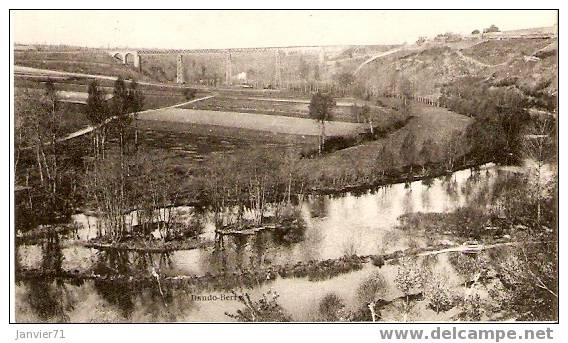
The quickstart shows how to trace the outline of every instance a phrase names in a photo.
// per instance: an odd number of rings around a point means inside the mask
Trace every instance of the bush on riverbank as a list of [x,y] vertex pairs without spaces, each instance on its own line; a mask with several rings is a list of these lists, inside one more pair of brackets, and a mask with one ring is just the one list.
[[237,310],[235,314],[225,312],[225,315],[240,322],[287,322],[291,321],[291,317],[282,307],[278,302],[279,294],[272,290],[267,291],[269,292],[264,293],[259,300],[252,300],[248,293],[237,294],[234,290],[233,294],[244,307],[243,309]]
[[505,232],[501,227],[497,228],[491,225],[491,216],[482,210],[470,207],[460,207],[455,212],[445,213],[410,213],[402,215],[398,218],[399,222],[398,228],[405,231],[417,232],[423,232],[427,234],[448,235],[446,236],[476,239],[488,236],[493,237],[501,237]]
[[289,208],[285,213],[279,216],[277,227],[273,234],[275,238],[275,242],[278,244],[288,245],[300,242],[304,240],[307,225],[303,217],[300,209],[296,208]]
[[326,322],[347,321],[344,301],[335,293],[330,293],[323,297],[319,304],[318,309],[318,315],[320,320]]
[[[405,117],[397,118],[393,119],[389,125],[378,126],[374,126],[372,132],[368,128],[365,132],[355,135],[333,136],[327,137],[322,147],[321,153],[326,154],[332,153],[336,151],[345,149],[362,144],[384,138],[389,134],[404,127],[413,116],[407,116]],[[307,158],[313,158],[320,155],[318,149],[303,150],[300,157]]]

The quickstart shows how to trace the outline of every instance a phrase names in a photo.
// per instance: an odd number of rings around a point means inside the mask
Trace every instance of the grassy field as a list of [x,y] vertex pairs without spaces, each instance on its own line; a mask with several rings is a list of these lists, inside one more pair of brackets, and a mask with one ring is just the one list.
[[192,177],[187,177],[187,173],[204,168],[203,161],[215,155],[227,156],[233,154],[239,154],[251,148],[270,150],[270,154],[280,154],[292,150],[299,156],[301,152],[317,148],[318,138],[314,136],[306,136],[279,134],[264,131],[248,130],[206,125],[195,125],[187,123],[182,123],[142,120],[138,120],[135,124],[139,130],[139,143],[141,148],[151,152],[154,156],[160,156],[164,168],[169,171],[173,182],[179,185],[180,190],[190,190],[194,186]]
[[[286,116],[302,118],[309,118],[309,99],[271,98],[221,95],[207,100],[184,106],[182,108],[201,110],[221,111],[263,114]],[[345,100],[337,100],[337,106],[332,109],[332,121],[353,122],[351,123],[364,122],[363,118],[358,118],[353,111],[352,106],[355,102],[359,107],[363,105],[362,101],[356,102]],[[379,114],[376,119],[387,123],[392,114],[382,108],[376,106],[372,106],[372,110]],[[378,121],[376,125],[382,125]]]
[[[310,119],[271,115],[230,112],[184,109],[168,109],[141,114],[138,119],[145,120],[166,121],[180,123],[186,123],[200,125],[207,125],[249,130],[265,131],[278,134],[287,134],[309,136],[318,136],[321,131],[320,127],[317,122]],[[332,136],[349,135],[364,131],[364,125],[355,123],[337,122],[326,122],[326,135]]]
[[[408,133],[412,133],[416,138],[415,143],[419,152],[425,140],[432,139],[441,150],[454,131],[463,132],[471,121],[471,118],[440,108],[419,104],[413,104],[413,116],[405,127],[389,134],[385,138],[337,151],[319,158],[303,160],[303,169],[317,171],[314,175],[315,179],[324,177],[330,179],[340,178],[350,175],[357,179],[356,174],[363,175],[377,169],[377,162],[381,157],[381,150],[384,145],[389,146],[395,153],[394,163],[390,167],[402,167],[406,165],[404,157],[399,154],[400,148],[404,139]],[[441,160],[441,156],[436,156],[430,162],[436,162]],[[425,162],[420,159],[420,163]]]
[[530,56],[538,50],[550,44],[551,40],[549,39],[516,39],[514,40],[494,40],[483,42],[472,47],[462,50],[464,54],[484,63],[492,65],[503,63],[515,57]]
[[[246,120],[240,121],[238,126],[229,118],[259,117],[254,114],[233,114],[237,117],[222,117],[223,112],[196,111],[180,109],[155,112],[151,114],[154,119],[167,116],[169,120],[139,120],[136,124],[141,131],[140,138],[147,147],[164,158],[164,167],[175,171],[173,178],[181,191],[188,194],[188,200],[194,200],[191,196],[191,190],[195,188],[194,173],[198,174],[210,157],[216,154],[238,154],[252,147],[266,148],[276,155],[283,154],[287,150],[296,151],[298,174],[310,189],[337,191],[352,187],[370,187],[380,178],[381,170],[391,170],[407,166],[404,156],[399,153],[406,134],[411,133],[416,137],[415,141],[416,149],[420,150],[424,141],[431,138],[443,151],[444,145],[455,131],[463,132],[472,119],[443,109],[415,103],[412,110],[413,116],[405,126],[379,139],[323,155],[309,158],[300,158],[300,152],[317,149],[318,137],[313,135],[303,135],[277,132],[273,126],[266,126],[266,131],[255,128],[245,127]],[[382,146],[389,146],[394,153],[394,161],[388,167],[379,163]],[[209,115],[214,115],[217,120],[225,119],[224,126],[204,124],[205,121],[214,122]],[[288,120],[298,120],[299,118],[272,116],[265,116],[269,119]],[[204,121],[199,124],[197,119],[188,120],[188,114],[197,114]],[[439,153],[428,162],[440,162],[444,157]],[[304,122],[317,129],[317,124]],[[261,121],[255,120],[251,122],[258,126]],[[402,177],[406,174],[398,173],[393,175]],[[419,157],[418,165],[425,162]],[[339,124],[354,124],[333,122]]]
[[166,132],[173,136],[177,137],[176,140],[180,141],[187,140],[186,136],[214,137],[226,139],[237,139],[240,141],[247,141],[251,144],[260,144],[264,145],[277,144],[303,146],[307,146],[313,148],[317,148],[318,140],[318,136],[309,135],[307,136],[267,131],[261,131],[254,129],[240,128],[225,126],[202,124],[198,124],[187,122],[164,121],[154,120],[144,120],[139,118],[136,125],[143,130],[157,132]]

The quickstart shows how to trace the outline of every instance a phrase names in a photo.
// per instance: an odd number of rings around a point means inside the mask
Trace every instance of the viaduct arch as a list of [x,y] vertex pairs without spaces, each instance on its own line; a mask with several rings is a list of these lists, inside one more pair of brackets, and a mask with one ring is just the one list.
[[110,51],[109,53],[116,61],[121,63],[125,65],[133,65],[136,69],[140,70],[141,66],[141,57],[138,53],[138,51],[118,51],[114,50],[116,51]]

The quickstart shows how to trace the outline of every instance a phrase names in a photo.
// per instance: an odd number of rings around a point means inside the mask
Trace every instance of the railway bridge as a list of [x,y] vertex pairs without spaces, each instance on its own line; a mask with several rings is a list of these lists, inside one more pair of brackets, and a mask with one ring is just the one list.
[[120,63],[126,65],[130,65],[141,71],[144,56],[155,55],[177,55],[177,64],[176,83],[185,83],[184,73],[185,67],[183,63],[183,56],[195,54],[212,54],[225,56],[225,82],[227,85],[231,84],[233,76],[232,67],[232,56],[240,53],[273,52],[275,61],[274,82],[277,85],[281,84],[282,72],[281,61],[281,57],[285,52],[296,51],[303,51],[307,49],[316,49],[320,51],[320,55],[324,56],[325,52],[323,47],[309,46],[295,46],[291,47],[272,47],[250,48],[207,49],[117,49],[107,50],[108,53]]

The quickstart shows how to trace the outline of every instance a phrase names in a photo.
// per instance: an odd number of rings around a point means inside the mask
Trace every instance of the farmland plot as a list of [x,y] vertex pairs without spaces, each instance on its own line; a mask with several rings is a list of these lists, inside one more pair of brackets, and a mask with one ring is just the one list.
[[[317,122],[306,118],[299,118],[283,116],[219,111],[198,110],[186,109],[165,109],[142,114],[138,118],[142,120],[150,120],[209,125],[261,131],[268,131],[274,133],[298,135],[315,136],[320,135],[321,129]],[[349,135],[361,132],[366,128],[363,124],[340,122],[326,122],[325,129],[327,135],[332,136]]]

